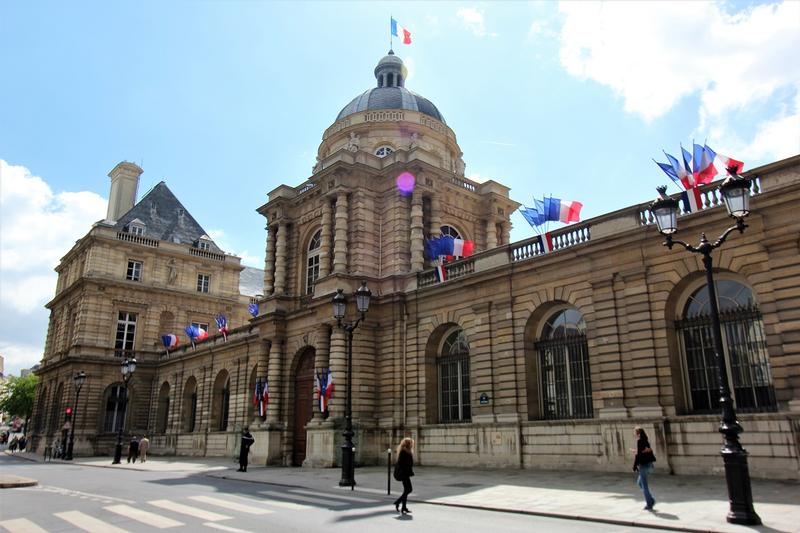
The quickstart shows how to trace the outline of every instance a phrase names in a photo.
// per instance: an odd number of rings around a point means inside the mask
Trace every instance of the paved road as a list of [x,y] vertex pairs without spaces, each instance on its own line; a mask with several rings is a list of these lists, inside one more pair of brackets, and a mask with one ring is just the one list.
[[306,489],[216,478],[193,472],[154,472],[97,468],[59,463],[23,463],[16,459],[0,456],[0,468],[4,473],[36,478],[40,481],[37,487],[5,489],[0,494],[0,530],[30,533],[72,531],[90,531],[94,533],[144,532],[152,529],[281,532],[336,531],[359,532],[378,531],[382,533],[420,531],[499,532],[529,532],[533,530],[545,530],[549,533],[580,531],[604,533],[642,532],[646,529],[507,513],[419,504],[412,506],[413,515],[401,516],[394,511],[390,497],[377,494],[351,493],[330,488]]

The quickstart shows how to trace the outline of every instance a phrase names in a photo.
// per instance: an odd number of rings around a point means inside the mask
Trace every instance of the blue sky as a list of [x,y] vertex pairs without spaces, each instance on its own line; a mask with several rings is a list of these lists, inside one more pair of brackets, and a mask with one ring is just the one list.
[[[800,2],[648,3],[463,2],[383,3],[177,2],[6,2],[0,9],[0,189],[3,203],[0,236],[0,353],[6,357],[6,373],[39,362],[47,326],[47,313],[42,306],[54,295],[56,262],[104,211],[110,183],[105,174],[123,159],[143,166],[140,196],[163,179],[222,248],[243,257],[244,264],[263,267],[264,220],[254,211],[279,184],[298,185],[309,177],[322,134],[347,102],[374,84],[373,67],[388,50],[389,14],[412,31],[413,45],[393,45],[411,69],[406,87],[434,101],[456,134],[464,155],[467,176],[478,180],[493,179],[510,186],[512,199],[525,203],[542,194],[584,202],[584,219],[651,199],[666,178],[650,159],[697,139],[751,167],[800,153],[800,63],[792,60],[800,49]],[[519,214],[513,214],[513,240],[534,234]]]

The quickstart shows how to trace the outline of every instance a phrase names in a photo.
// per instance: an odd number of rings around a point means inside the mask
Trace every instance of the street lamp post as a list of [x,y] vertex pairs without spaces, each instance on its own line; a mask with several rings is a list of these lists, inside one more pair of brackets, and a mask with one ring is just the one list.
[[130,359],[125,359],[121,364],[121,372],[123,377],[124,389],[122,410],[123,414],[122,421],[119,423],[117,439],[114,458],[112,464],[120,464],[122,452],[122,436],[124,423],[126,418],[126,414],[128,401],[128,384],[136,368],[136,361],[135,357]]
[[665,195],[666,187],[657,188],[662,197],[651,204],[650,209],[655,218],[660,233],[667,239],[662,243],[670,249],[676,244],[683,246],[689,252],[701,254],[705,268],[712,323],[712,331],[722,416],[719,431],[725,437],[721,453],[724,463],[730,507],[727,517],[729,523],[749,525],[760,525],[761,520],[754,510],[748,466],[747,453],[739,442],[739,435],[743,430],[737,420],[730,392],[722,342],[718,304],[713,275],[711,252],[722,245],[732,231],[737,230],[742,234],[747,226],[743,220],[749,213],[750,179],[735,175],[734,169],[729,169],[730,176],[721,184],[720,190],[730,216],[736,220],[736,224],[726,229],[715,242],[709,242],[703,232],[697,247],[671,237],[677,230],[678,201]]
[[75,401],[72,412],[72,421],[69,441],[66,453],[65,460],[73,460],[73,449],[74,443],[75,427],[77,424],[77,408],[80,391],[86,379],[86,375],[84,371],[80,371],[73,376],[73,381],[75,388]]
[[354,456],[352,418],[352,355],[353,333],[364,318],[370,304],[371,292],[366,285],[366,281],[362,281],[361,287],[355,292],[356,304],[360,317],[354,322],[349,323],[343,322],[346,309],[347,301],[342,289],[338,289],[332,301],[333,307],[333,313],[339,327],[347,332],[347,371],[345,417],[345,428],[343,432],[344,441],[342,445],[342,476],[338,486],[348,486],[352,489],[355,485],[354,472]]

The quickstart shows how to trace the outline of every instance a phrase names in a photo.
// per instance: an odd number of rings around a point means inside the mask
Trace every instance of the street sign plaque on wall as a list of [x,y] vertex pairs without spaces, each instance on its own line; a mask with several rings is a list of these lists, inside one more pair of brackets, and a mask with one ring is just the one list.
[[482,405],[487,405],[490,403],[490,399],[488,395],[486,393],[482,393],[479,398],[479,404]]

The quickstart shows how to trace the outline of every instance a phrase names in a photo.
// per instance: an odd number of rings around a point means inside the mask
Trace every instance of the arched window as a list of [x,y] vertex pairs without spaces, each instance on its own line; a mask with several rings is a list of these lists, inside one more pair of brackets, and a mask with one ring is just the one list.
[[306,279],[306,294],[313,294],[314,286],[315,281],[319,278],[320,269],[321,247],[321,230],[318,230],[310,240],[307,252]]
[[444,225],[440,227],[440,232],[442,236],[448,235],[456,239],[462,239],[461,235],[457,229],[449,225]]
[[439,422],[444,423],[470,422],[471,418],[469,375],[469,346],[465,333],[460,329],[455,329],[444,338],[437,360],[437,366],[439,381]]
[[566,308],[553,313],[545,323],[541,336],[535,343],[539,358],[540,387],[543,403],[543,414],[545,419],[565,419],[588,418],[593,417],[592,394],[585,322],[581,313],[575,308]]
[[124,427],[126,410],[126,389],[121,385],[112,385],[107,391],[104,421],[103,428],[105,432],[117,432],[120,427]]
[[385,157],[393,153],[394,153],[394,149],[390,146],[386,145],[382,145],[384,146],[381,146],[375,150],[375,155],[381,158]]
[[211,422],[210,427],[216,431],[227,431],[230,399],[230,378],[227,370],[221,370],[218,374],[214,384],[211,409]]
[[[769,411],[776,409],[776,403],[761,314],[751,289],[735,280],[723,279],[715,282],[719,306],[723,348],[729,382],[737,410],[747,412]],[[684,364],[689,391],[690,410],[695,413],[716,412],[719,408],[719,383],[714,349],[708,289],[705,284],[690,296],[684,307],[682,315],[675,323],[683,352]]]
[[182,419],[183,423],[182,430],[185,432],[192,432],[195,430],[197,409],[197,383],[195,378],[192,375],[187,381],[184,387],[182,402]]
[[160,389],[158,398],[156,422],[156,433],[165,433],[167,429],[168,423],[170,400],[169,394],[170,392],[170,387],[168,382],[164,382]]

